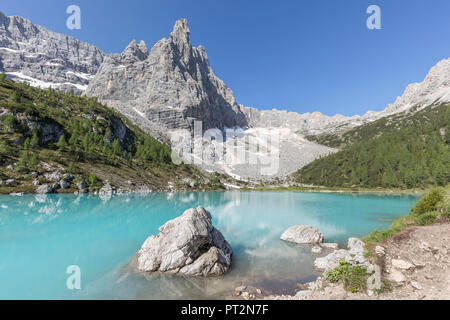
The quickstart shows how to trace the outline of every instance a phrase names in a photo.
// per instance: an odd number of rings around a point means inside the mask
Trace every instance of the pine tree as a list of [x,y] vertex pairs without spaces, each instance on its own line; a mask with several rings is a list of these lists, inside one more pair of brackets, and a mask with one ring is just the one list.
[[26,138],[24,142],[24,149],[26,150],[30,150],[31,148],[31,143],[29,138]]
[[122,149],[120,143],[118,139],[115,139],[113,142],[112,147],[113,153],[117,156],[121,156],[122,154]]
[[64,133],[59,139],[57,143],[58,144],[56,144],[59,149],[59,151],[63,151],[66,148],[67,144]]
[[33,134],[33,135],[31,139],[30,144],[31,148],[37,148],[39,145],[39,138],[37,133],[36,130]]

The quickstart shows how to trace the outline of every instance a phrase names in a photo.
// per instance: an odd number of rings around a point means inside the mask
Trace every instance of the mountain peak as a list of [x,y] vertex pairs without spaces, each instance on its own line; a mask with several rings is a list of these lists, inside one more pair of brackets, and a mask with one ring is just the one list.
[[136,61],[136,59],[140,61],[145,60],[148,56],[149,53],[146,45],[144,41],[141,40],[139,44],[138,44],[136,40],[132,40],[128,46],[126,48],[122,54],[122,56],[123,56],[131,62]]
[[190,40],[190,30],[188,26],[188,22],[187,19],[181,19],[177,21],[176,22],[172,32],[170,38],[174,43],[181,44],[188,44]]

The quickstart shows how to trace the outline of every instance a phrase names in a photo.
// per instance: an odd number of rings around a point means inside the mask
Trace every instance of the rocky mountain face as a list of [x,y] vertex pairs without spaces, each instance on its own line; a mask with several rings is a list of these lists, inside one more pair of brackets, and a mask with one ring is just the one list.
[[104,59],[105,55],[102,51],[94,46],[65,35],[50,31],[43,27],[32,24],[29,20],[18,16],[7,17],[0,10],[0,71],[6,73],[8,77],[18,81],[26,82],[31,85],[46,88],[51,87],[58,90],[67,91],[73,90],[80,93],[86,89],[89,82],[94,76]]
[[277,128],[288,128],[294,131],[306,134],[316,134],[342,126],[349,127],[361,121],[360,117],[356,116],[352,117],[346,117],[341,115],[337,115],[330,117],[318,112],[308,113],[302,114],[275,109],[271,110],[259,110],[255,108],[241,106],[241,108],[245,114],[250,127],[261,127],[268,128],[272,127]]
[[[392,104],[388,105],[386,109],[378,114],[378,118],[410,110],[411,108],[416,107],[418,111],[436,102],[436,104],[450,101],[450,58],[442,60],[433,67],[431,69],[423,82],[410,84],[406,89],[402,96],[398,97],[396,101]],[[367,118],[371,118],[373,114],[369,113],[364,116]]]
[[144,42],[131,42],[124,52],[106,57],[95,78],[90,82],[85,94],[94,97],[132,118],[136,123],[142,126],[153,126],[157,125],[160,132],[177,129],[186,129],[193,130],[193,121],[199,121],[203,122],[203,129],[247,126],[247,119],[237,104],[232,91],[213,73],[205,50],[202,46],[193,47],[189,41],[190,33],[186,19],[177,21],[169,38],[160,40],[149,52]]

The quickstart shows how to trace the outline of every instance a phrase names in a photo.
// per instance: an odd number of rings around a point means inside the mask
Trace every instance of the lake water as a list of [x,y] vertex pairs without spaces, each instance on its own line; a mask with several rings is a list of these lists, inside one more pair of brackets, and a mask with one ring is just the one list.
[[[296,224],[315,225],[325,236],[326,242],[337,242],[344,246],[350,236],[364,236],[374,229],[387,228],[393,219],[408,212],[418,198],[410,195],[297,193],[293,192],[237,192],[220,192],[154,193],[146,195],[134,195],[115,196],[108,200],[91,195],[80,196],[68,195],[26,195],[22,197],[0,196],[0,299],[211,299],[224,297],[237,286],[252,284],[266,292],[279,293],[293,293],[297,284],[314,280],[317,275],[313,269],[314,256],[310,247],[285,243],[278,238],[286,228]],[[212,213],[214,225],[224,234],[235,252],[232,270],[223,277],[204,279],[154,275],[136,273],[127,264],[148,236],[158,233],[158,227],[167,221],[181,215],[185,210],[202,205]],[[81,271],[81,290],[67,290],[67,266],[78,265]]]

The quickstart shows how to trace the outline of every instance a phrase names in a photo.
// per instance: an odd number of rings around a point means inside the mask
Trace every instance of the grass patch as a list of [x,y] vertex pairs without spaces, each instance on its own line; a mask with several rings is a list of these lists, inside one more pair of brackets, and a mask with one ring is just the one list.
[[363,267],[359,266],[354,266],[350,264],[343,258],[340,262],[340,266],[332,270],[328,271],[327,276],[327,280],[332,283],[337,283],[342,281],[345,289],[353,293],[364,292],[367,290],[367,282],[368,276],[367,269]]

